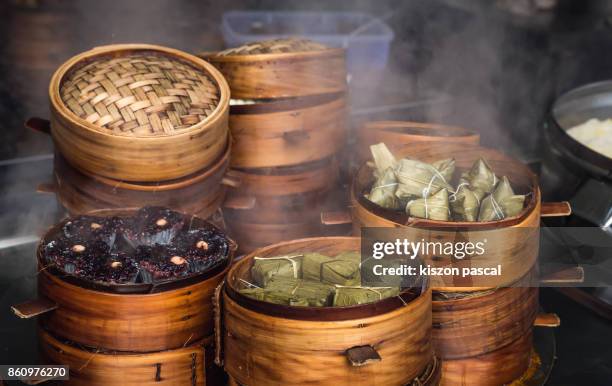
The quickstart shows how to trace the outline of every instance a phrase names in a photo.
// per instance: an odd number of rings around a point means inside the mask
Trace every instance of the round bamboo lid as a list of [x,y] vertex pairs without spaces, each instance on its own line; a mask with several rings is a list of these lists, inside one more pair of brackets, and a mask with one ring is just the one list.
[[231,89],[232,98],[244,100],[260,100],[346,93],[346,73],[345,50],[341,48],[331,48],[316,42],[299,38],[288,38],[254,42],[215,53],[202,53],[201,56],[213,65],[223,74]]
[[220,96],[219,86],[204,68],[198,68],[192,64],[163,52],[152,51],[125,51],[118,55],[100,55],[78,64],[67,72],[60,85],[60,97],[67,108],[78,117],[85,120],[101,131],[116,135],[144,137],[178,134],[187,131],[191,127],[206,120],[215,110],[219,104]]
[[267,54],[292,53],[316,51],[330,48],[324,45],[307,39],[291,38],[285,38],[283,39],[278,39],[248,43],[239,47],[227,49],[216,54],[218,56],[245,55]]

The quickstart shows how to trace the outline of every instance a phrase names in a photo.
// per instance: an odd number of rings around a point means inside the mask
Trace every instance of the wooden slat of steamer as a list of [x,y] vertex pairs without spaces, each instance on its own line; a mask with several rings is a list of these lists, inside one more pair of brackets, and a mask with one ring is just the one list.
[[236,114],[230,112],[229,124],[233,139],[232,166],[240,168],[254,168],[296,165],[316,161],[327,158],[335,154],[344,146],[346,129],[346,103],[344,95],[338,95],[332,99],[328,98],[315,100],[316,104],[310,104],[306,106],[280,111],[258,112],[259,105],[247,106],[243,107],[244,112]]
[[46,363],[66,365],[70,367],[70,385],[79,386],[103,386],[112,385],[135,386],[147,385],[156,386],[206,386],[206,362],[204,346],[212,344],[212,338],[200,341],[175,350],[147,353],[122,353],[118,352],[106,353],[100,350],[86,351],[65,343],[43,330],[39,330],[39,335],[41,350],[41,356]]

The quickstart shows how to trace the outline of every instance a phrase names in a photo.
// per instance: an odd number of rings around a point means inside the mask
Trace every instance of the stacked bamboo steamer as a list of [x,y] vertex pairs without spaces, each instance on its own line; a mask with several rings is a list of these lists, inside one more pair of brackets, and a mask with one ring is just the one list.
[[229,163],[230,150],[228,124],[229,88],[223,76],[212,66],[201,59],[178,50],[153,45],[112,45],[95,48],[69,59],[53,75],[49,89],[51,112],[50,125],[41,119],[31,121],[31,125],[42,131],[50,132],[56,147],[55,173],[51,189],[70,213],[75,214],[106,208],[139,207],[146,204],[164,206],[208,218],[219,209],[225,195],[224,176]]
[[217,362],[223,364],[230,377],[230,385],[252,386],[287,385],[339,386],[368,385],[402,386],[407,385],[438,386],[440,374],[439,362],[433,353],[431,341],[431,290],[427,284],[414,292],[404,291],[398,296],[367,304],[341,307],[294,307],[268,303],[246,297],[239,292],[244,280],[251,281],[250,272],[255,258],[294,255],[307,251],[333,255],[343,252],[360,250],[360,239],[352,237],[318,237],[283,242],[256,250],[233,265],[223,287],[216,294],[219,312],[217,322]]
[[[22,318],[38,317],[40,350],[41,358],[47,364],[65,365],[70,367],[69,385],[98,386],[122,384],[127,386],[154,385],[181,386],[186,385],[201,386],[221,384],[225,376],[214,363],[214,335],[213,296],[216,288],[224,279],[230,267],[236,247],[231,240],[224,264],[195,276],[164,283],[146,283],[124,284],[93,282],[64,275],[45,262],[44,247],[62,231],[67,219],[50,228],[41,241],[37,250],[39,270],[38,281],[38,298],[28,302],[13,306],[13,311]],[[91,213],[98,216],[132,216],[136,210],[105,210]],[[212,229],[213,225],[195,216],[188,219],[195,228]]]
[[283,39],[253,43],[212,54],[202,54],[208,61],[220,70],[229,83],[232,95],[229,123],[232,138],[231,173],[241,181],[240,187],[230,191],[224,209],[224,218],[233,237],[237,240],[243,253],[274,242],[318,234],[321,230],[320,215],[323,203],[336,182],[338,168],[335,156],[344,147],[346,118],[346,83],[345,52],[341,49],[332,49],[307,40],[297,39]]
[[[538,292],[532,281],[538,254],[539,219],[542,212],[539,189],[536,176],[524,165],[496,151],[465,142],[465,136],[455,137],[451,134],[461,132],[451,128],[446,136],[436,135],[430,140],[395,142],[389,146],[398,157],[407,157],[429,162],[454,156],[459,170],[466,170],[478,157],[485,157],[497,174],[507,175],[519,191],[528,195],[527,205],[518,217],[487,223],[452,223],[411,218],[403,214],[381,208],[364,199],[363,194],[372,183],[372,171],[364,164],[357,173],[351,189],[352,213],[355,234],[360,234],[361,227],[400,227],[405,229],[407,238],[415,239],[457,240],[457,229],[466,232],[493,231],[508,236],[506,244],[477,261],[467,260],[457,264],[468,264],[472,266],[495,266],[502,263],[503,273],[495,285],[505,288],[490,287],[491,283],[470,283],[463,287],[433,283],[433,326],[432,335],[435,351],[442,361],[442,374],[441,385],[497,385],[509,383],[521,376],[535,359],[532,347],[532,331],[538,308]],[[371,131],[375,128],[434,127],[410,122],[379,122],[368,125],[363,131]],[[373,137],[376,142],[390,133],[376,133]],[[434,259],[428,262],[435,266],[445,264]],[[445,126],[435,125],[438,131]],[[393,129],[391,135],[399,136]]]

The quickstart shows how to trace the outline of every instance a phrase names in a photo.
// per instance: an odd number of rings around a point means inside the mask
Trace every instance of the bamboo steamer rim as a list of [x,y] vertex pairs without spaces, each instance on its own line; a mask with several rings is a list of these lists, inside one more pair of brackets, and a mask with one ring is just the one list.
[[44,247],[48,242],[49,236],[58,234],[67,221],[75,217],[84,216],[97,216],[106,217],[115,216],[122,217],[134,215],[139,208],[122,208],[118,209],[98,209],[74,216],[68,216],[47,229],[41,238],[36,249],[36,253],[39,269],[39,273],[49,276],[52,280],[56,280],[83,291],[89,292],[94,296],[101,293],[110,296],[156,296],[158,293],[184,289],[196,285],[213,278],[226,275],[233,263],[235,253],[237,249],[237,245],[235,241],[226,235],[226,233],[214,224],[195,215],[186,214],[176,210],[174,211],[182,214],[191,221],[197,220],[204,226],[214,229],[225,237],[228,243],[228,251],[224,262],[206,271],[196,273],[189,276],[161,282],[148,284],[138,283],[121,284],[98,281],[93,281],[57,271],[44,261],[43,251]]
[[[431,123],[410,121],[375,121],[373,122],[368,122],[362,126],[362,130],[369,131],[387,131],[395,133],[399,135],[422,136],[424,138],[433,137],[437,138],[470,137],[479,137],[480,135],[477,131],[467,128],[456,126],[435,123]],[[412,133],[408,131],[411,129],[420,129],[429,130],[426,132],[418,132]],[[393,129],[407,129],[407,132],[399,131]]]
[[[391,219],[385,217],[385,214],[395,213],[402,216],[404,214],[397,211],[383,208],[371,202],[364,197],[362,193],[365,186],[358,186],[359,178],[363,173],[371,168],[364,162],[355,173],[352,180],[351,187],[351,196],[353,201],[363,209],[373,214],[383,218],[397,227],[441,228],[456,228],[464,230],[476,230],[491,229],[514,226],[519,224],[533,213],[539,205],[541,198],[541,193],[536,175],[524,165],[522,171],[530,182],[529,192],[527,204],[519,214],[515,216],[505,218],[501,220],[470,222],[466,221],[445,221],[425,219],[407,216],[407,222],[403,224]],[[461,144],[465,152],[484,151],[497,153],[509,162],[513,162],[518,165],[520,162],[498,150],[488,148],[480,146],[468,146]],[[446,156],[441,153],[440,158]],[[440,145],[442,149],[446,145]]]
[[286,97],[259,99],[249,99],[255,103],[232,105],[230,102],[230,115],[253,115],[286,112],[293,110],[302,110],[321,106],[342,100],[346,101],[347,93],[343,91],[333,93],[308,95],[293,97]]
[[253,299],[239,293],[238,289],[234,287],[236,272],[246,264],[250,263],[256,256],[275,250],[280,247],[295,244],[304,244],[304,251],[308,250],[308,245],[314,245],[317,241],[339,242],[358,241],[360,237],[340,236],[332,236],[328,237],[312,237],[280,242],[257,249],[247,254],[234,263],[229,270],[224,287],[226,295],[242,307],[255,312],[259,312],[269,315],[289,319],[312,321],[341,321],[376,316],[395,311],[405,306],[416,305],[426,300],[427,296],[431,291],[429,280],[424,278],[424,288],[418,288],[416,297],[409,298],[409,289],[402,291],[399,296],[384,299],[376,302],[353,306],[334,307],[330,306],[320,307],[286,306]]
[[336,57],[345,56],[346,49],[342,48],[334,48],[330,47],[318,50],[295,52],[273,53],[256,54],[250,55],[234,55],[218,56],[216,52],[204,52],[198,55],[204,58],[210,62],[217,63],[233,63],[256,62],[277,62],[282,61],[293,62],[305,60],[314,60],[325,59],[331,57]]
[[194,351],[210,345],[214,340],[214,336],[209,336],[179,348],[148,352],[139,352],[125,351],[109,350],[108,352],[100,351],[100,348],[95,348],[84,346],[78,343],[58,338],[48,331],[43,327],[38,327],[38,332],[43,341],[62,347],[63,351],[69,354],[84,352],[102,356],[102,358],[108,357],[110,359],[115,356],[126,359],[133,358],[140,358],[148,356],[164,356],[165,354],[182,355],[185,353],[190,353]]
[[[110,137],[114,139],[123,138],[127,141],[137,140],[143,144],[164,141],[167,137],[178,138],[191,136],[206,130],[210,126],[215,124],[223,118],[225,110],[229,107],[230,90],[227,82],[221,73],[211,64],[200,58],[182,51],[157,45],[143,44],[118,44],[112,45],[98,46],[74,56],[61,65],[52,76],[49,86],[49,92],[50,102],[55,110],[60,114],[62,119],[83,129],[92,134],[98,135],[105,138]],[[212,113],[203,120],[175,134],[160,133],[156,136],[118,135],[101,130],[99,126],[93,124],[78,116],[64,104],[60,94],[61,85],[68,72],[80,63],[99,56],[112,55],[118,56],[122,53],[133,51],[150,51],[163,54],[167,56],[187,62],[197,68],[206,72],[218,87],[219,93],[219,102]]]
[[[83,169],[69,165],[85,176],[103,184],[116,188],[136,191],[157,192],[174,190],[184,188],[204,180],[218,172],[225,165],[229,166],[229,161],[231,153],[231,141],[228,140],[226,149],[220,157],[215,161],[213,165],[187,176],[171,180],[161,181],[158,183],[148,183],[144,182],[140,184],[128,181],[121,180],[117,180],[92,173]],[[69,162],[64,159],[64,162]],[[63,158],[61,154],[58,155]]]

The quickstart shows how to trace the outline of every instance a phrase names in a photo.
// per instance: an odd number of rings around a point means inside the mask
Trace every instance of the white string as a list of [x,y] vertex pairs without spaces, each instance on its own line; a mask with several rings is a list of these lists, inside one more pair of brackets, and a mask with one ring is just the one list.
[[389,183],[391,184],[386,184],[378,186],[373,187],[373,190],[376,189],[387,187],[399,185],[399,183]]
[[264,258],[260,257],[254,257],[254,260],[285,260],[289,261],[292,265],[294,276],[294,278],[298,278],[298,271],[297,262],[293,260],[293,259],[297,257],[301,257],[304,255],[297,255],[293,256],[289,256],[271,257]]
[[491,200],[492,206],[494,210],[496,217],[497,220],[500,220],[504,218],[504,215],[503,210],[499,204],[495,200],[493,195],[491,195]]
[[449,201],[455,201],[456,197],[456,196],[461,188],[461,187],[465,186],[469,186],[469,183],[467,182],[463,182],[458,185],[456,190],[449,196]]
[[260,287],[245,280],[241,278],[239,278],[240,281],[250,287],[255,288],[262,289],[262,287]]

